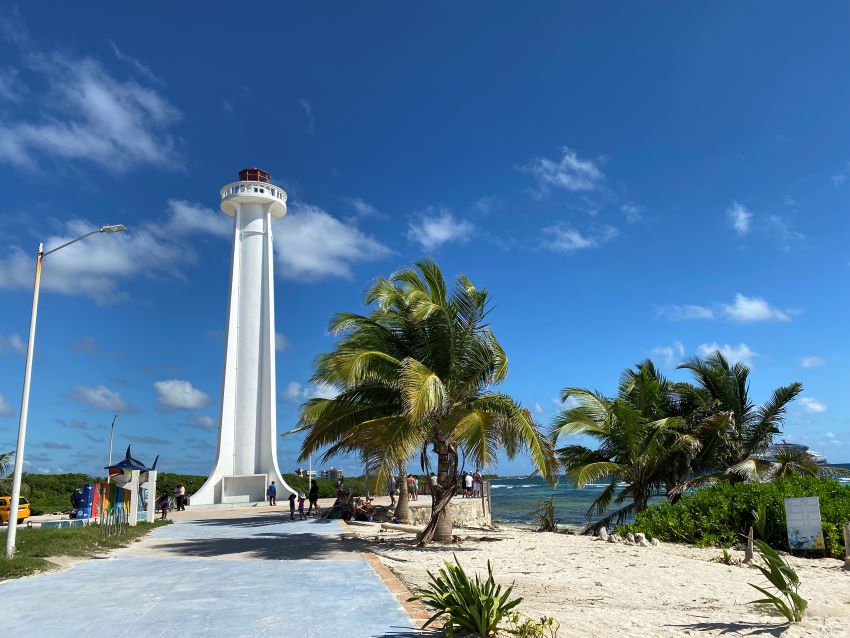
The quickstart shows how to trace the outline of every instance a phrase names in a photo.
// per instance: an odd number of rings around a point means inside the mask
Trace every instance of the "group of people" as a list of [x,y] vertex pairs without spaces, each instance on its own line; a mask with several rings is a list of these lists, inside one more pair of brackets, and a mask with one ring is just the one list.
[[[288,497],[290,513],[290,519],[295,521],[296,509],[297,502],[297,512],[300,520],[304,520],[315,512],[315,517],[319,516],[318,498],[319,496],[319,486],[316,480],[312,479],[310,485],[309,491],[307,496],[302,492],[297,493],[291,492]],[[275,481],[271,481],[267,489],[266,495],[270,506],[276,506],[277,487]],[[309,508],[305,513],[305,501],[309,501]]]
[[483,480],[480,471],[476,468],[475,472],[471,473],[464,471],[462,477],[462,495],[466,498],[480,498],[482,494],[482,488]]

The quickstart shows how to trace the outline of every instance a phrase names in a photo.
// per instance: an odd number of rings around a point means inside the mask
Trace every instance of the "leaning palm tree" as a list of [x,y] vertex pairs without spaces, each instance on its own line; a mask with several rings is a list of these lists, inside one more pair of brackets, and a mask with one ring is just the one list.
[[550,480],[554,477],[554,457],[548,441],[540,432],[529,411],[504,394],[489,390],[506,379],[508,358],[485,320],[488,308],[488,292],[476,289],[466,276],[460,275],[450,293],[439,267],[432,260],[424,260],[389,277],[378,279],[366,294],[365,304],[374,308],[369,315],[346,313],[333,317],[329,331],[342,336],[333,351],[318,357],[313,381],[334,385],[341,393],[333,399],[313,399],[302,406],[301,429],[307,432],[301,451],[302,458],[321,448],[331,455],[362,449],[365,440],[372,449],[383,451],[374,469],[384,478],[398,466],[398,460],[419,456],[424,472],[430,472],[430,451],[437,455],[437,484],[432,491],[432,515],[418,542],[452,540],[452,522],[446,507],[456,492],[459,455],[463,453],[481,467],[493,466],[500,448],[511,458],[526,448],[539,472]]
[[726,474],[735,477],[741,477],[749,481],[769,481],[782,477],[799,475],[824,478],[836,478],[850,475],[850,470],[818,464],[812,455],[803,449],[791,447],[784,447],[768,458],[753,456],[727,469]]
[[556,451],[570,478],[580,487],[604,479],[609,483],[587,511],[587,517],[602,516],[588,529],[596,529],[615,520],[620,523],[633,514],[646,509],[649,499],[664,492],[671,470],[679,458],[691,458],[700,446],[699,439],[686,432],[684,418],[675,415],[675,394],[672,387],[648,361],[633,370],[627,370],[622,377],[616,398],[609,398],[586,389],[567,387],[561,393],[562,402],[572,399],[579,405],[566,408],[557,415],[552,426],[552,438],[554,442],[561,436],[586,435],[596,439],[598,443],[596,450],[580,444],[565,445]]

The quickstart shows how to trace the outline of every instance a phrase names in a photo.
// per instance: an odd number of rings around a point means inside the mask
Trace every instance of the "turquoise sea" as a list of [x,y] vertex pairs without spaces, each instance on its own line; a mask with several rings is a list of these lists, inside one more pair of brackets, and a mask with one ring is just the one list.
[[[581,525],[587,522],[586,513],[591,504],[607,485],[606,483],[590,484],[579,490],[562,476],[557,487],[552,488],[540,478],[513,477],[511,478],[499,478],[491,480],[491,494],[493,517],[496,521],[508,523],[529,523],[533,521],[535,512],[543,500],[552,498],[555,508],[555,514],[562,524]],[[837,467],[850,468],[850,464],[837,464]],[[841,482],[850,484],[846,479]]]

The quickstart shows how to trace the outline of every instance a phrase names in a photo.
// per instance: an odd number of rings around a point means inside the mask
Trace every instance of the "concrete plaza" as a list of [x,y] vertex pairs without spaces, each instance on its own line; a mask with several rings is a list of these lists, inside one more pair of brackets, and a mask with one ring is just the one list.
[[154,532],[146,539],[105,558],[80,562],[63,571],[0,583],[0,597],[4,604],[3,634],[59,637],[77,635],[121,637],[152,636],[216,636],[337,637],[360,638],[421,636],[411,618],[366,558],[360,541],[348,537],[336,520],[290,521],[287,514],[264,508],[258,512],[202,510]]

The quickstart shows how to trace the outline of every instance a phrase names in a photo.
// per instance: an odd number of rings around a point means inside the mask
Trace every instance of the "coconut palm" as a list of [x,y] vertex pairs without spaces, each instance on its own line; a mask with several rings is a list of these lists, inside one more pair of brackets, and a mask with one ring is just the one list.
[[[685,431],[686,422],[677,412],[675,386],[667,381],[655,368],[649,360],[623,373],[616,398],[609,398],[586,389],[567,387],[561,393],[562,402],[572,401],[578,404],[574,407],[567,407],[555,417],[552,427],[553,442],[562,436],[587,435],[599,441],[596,450],[580,444],[567,445],[555,450],[569,477],[580,487],[604,479],[608,481],[608,485],[592,504],[587,513],[588,518],[605,515],[590,528],[598,528],[614,520],[621,522],[629,516],[646,508],[650,498],[663,493],[670,480],[671,473],[683,458],[685,463],[701,448],[697,437]],[[612,504],[619,506],[611,513]]]
[[718,436],[705,447],[712,453],[704,455],[695,471],[725,469],[743,461],[753,455],[765,452],[781,429],[788,404],[802,392],[804,386],[797,382],[775,389],[769,401],[760,406],[754,405],[749,396],[749,367],[741,363],[731,364],[718,350],[704,358],[694,357],[678,367],[688,370],[693,374],[696,385],[683,384],[682,388],[692,410],[703,411],[706,415],[722,413],[729,413],[728,430],[717,430]]
[[850,470],[817,464],[811,454],[803,449],[792,447],[783,447],[774,453],[770,459],[755,457],[751,457],[731,467],[726,471],[727,475],[741,477],[750,481],[768,481],[787,476],[800,475],[825,478],[834,478],[840,476],[850,476]]
[[511,458],[526,448],[540,473],[550,479],[554,476],[554,455],[547,439],[541,434],[530,413],[507,395],[489,390],[506,379],[509,360],[485,319],[488,308],[488,292],[476,289],[467,277],[460,275],[450,293],[437,263],[425,259],[387,279],[379,278],[365,295],[365,305],[375,307],[369,315],[342,313],[331,320],[330,331],[341,336],[334,350],[318,357],[313,382],[334,385],[341,393],[333,399],[314,399],[303,405],[300,422],[307,435],[301,448],[302,457],[326,447],[326,456],[367,449],[380,452],[374,468],[383,478],[398,467],[398,459],[408,460],[419,454],[424,472],[430,472],[429,449],[437,456],[437,484],[432,491],[432,518],[419,537],[420,543],[451,540],[452,524],[446,507],[456,492],[459,454],[463,453],[480,467],[493,466],[500,448]]

